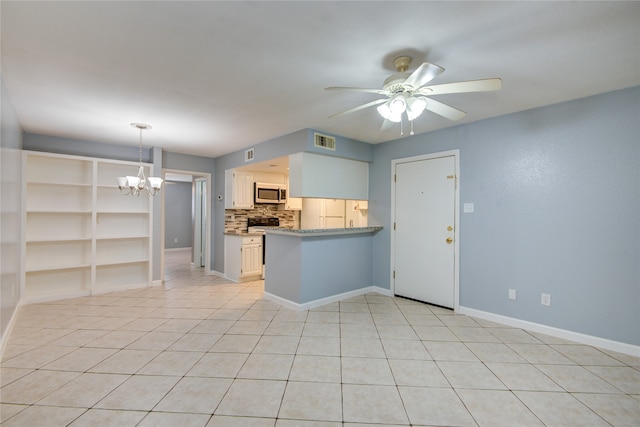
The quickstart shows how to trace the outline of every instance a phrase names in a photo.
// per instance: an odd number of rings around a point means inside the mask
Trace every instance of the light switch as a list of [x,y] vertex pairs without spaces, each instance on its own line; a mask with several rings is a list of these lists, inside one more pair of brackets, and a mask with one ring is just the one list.
[[464,203],[463,206],[463,212],[466,213],[473,213],[474,211],[474,203]]

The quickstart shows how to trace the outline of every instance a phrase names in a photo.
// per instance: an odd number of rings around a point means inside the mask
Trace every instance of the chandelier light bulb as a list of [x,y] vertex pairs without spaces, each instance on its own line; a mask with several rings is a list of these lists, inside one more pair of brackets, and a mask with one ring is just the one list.
[[151,126],[143,123],[131,123],[131,126],[139,129],[140,134],[139,143],[139,166],[137,176],[117,177],[118,187],[122,195],[130,195],[139,196],[142,191],[146,190],[152,197],[159,193],[163,180],[162,178],[154,177],[146,178],[144,171],[144,166],[142,162],[142,131],[145,130],[151,129]]

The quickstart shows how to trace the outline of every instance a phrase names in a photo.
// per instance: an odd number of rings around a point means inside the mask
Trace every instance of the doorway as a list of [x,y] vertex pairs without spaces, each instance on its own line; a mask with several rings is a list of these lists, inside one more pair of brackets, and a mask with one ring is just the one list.
[[[211,174],[193,171],[163,169],[163,179],[176,180],[191,183],[191,195],[189,205],[191,209],[191,232],[193,236],[190,249],[189,264],[194,268],[204,268],[204,274],[211,274],[211,219],[210,208]],[[166,238],[167,201],[163,190],[162,209],[162,221],[161,244],[162,249],[161,263],[162,281],[165,282],[165,269],[166,259],[165,252],[167,251]]]
[[395,295],[401,296],[456,310],[459,306],[458,271],[459,236],[458,229],[459,181],[459,150],[437,153],[392,161],[392,217],[393,221],[392,242],[392,290]]

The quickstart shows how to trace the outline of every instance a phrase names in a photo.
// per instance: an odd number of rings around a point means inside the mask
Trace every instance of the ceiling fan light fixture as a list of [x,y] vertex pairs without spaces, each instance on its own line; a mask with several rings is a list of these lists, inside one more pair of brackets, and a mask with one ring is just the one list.
[[407,109],[406,109],[409,122],[415,119],[420,116],[426,107],[426,100],[423,98],[412,97],[407,100]]
[[391,111],[392,114],[401,114],[406,110],[407,106],[407,102],[406,102],[404,94],[399,94],[390,100],[389,105],[389,107]]
[[398,94],[393,98],[377,107],[379,114],[384,118],[393,122],[400,122],[402,119],[402,115],[407,109],[407,103],[404,94]]
[[377,108],[378,113],[384,118],[388,120],[391,115],[391,110],[388,104],[389,104],[390,100],[379,106]]

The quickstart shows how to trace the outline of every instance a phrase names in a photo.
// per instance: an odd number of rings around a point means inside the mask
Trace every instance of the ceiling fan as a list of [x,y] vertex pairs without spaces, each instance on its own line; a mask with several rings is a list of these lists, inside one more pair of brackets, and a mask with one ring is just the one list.
[[423,110],[428,110],[453,121],[463,118],[467,114],[460,110],[430,98],[427,96],[458,93],[492,91],[501,89],[501,79],[493,78],[425,86],[429,82],[443,72],[444,68],[426,61],[411,73],[407,72],[412,59],[408,56],[400,56],[394,60],[394,65],[398,73],[390,76],[384,81],[382,89],[373,89],[353,87],[328,87],[324,90],[339,90],[372,93],[386,96],[386,98],[381,98],[333,115],[329,118],[336,117],[351,113],[377,105],[378,112],[385,119],[382,125],[382,131],[399,122],[402,126],[403,113],[406,113],[407,118],[411,125],[411,135],[413,135],[413,120],[422,114]]

